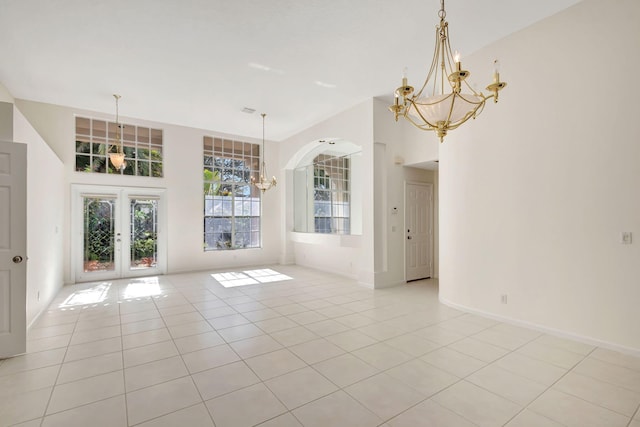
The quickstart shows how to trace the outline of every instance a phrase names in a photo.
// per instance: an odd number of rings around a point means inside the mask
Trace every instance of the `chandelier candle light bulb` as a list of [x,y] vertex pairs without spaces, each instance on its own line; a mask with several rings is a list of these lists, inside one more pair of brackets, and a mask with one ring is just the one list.
[[[449,40],[448,27],[444,5],[444,0],[441,0],[441,8],[438,14],[440,22],[436,29],[436,42],[433,60],[425,81],[421,88],[414,95],[414,88],[407,83],[406,68],[403,70],[402,85],[395,90],[395,97],[394,104],[389,107],[397,122],[399,117],[403,117],[419,129],[435,131],[442,142],[448,131],[455,129],[468,120],[477,117],[482,111],[488,99],[493,98],[494,102],[498,102],[498,92],[505,87],[506,83],[500,81],[499,70],[495,69],[493,82],[486,89],[492,93],[488,96],[474,89],[466,80],[470,75],[469,71],[462,69],[459,52],[452,53]],[[499,65],[496,60],[494,67]]]

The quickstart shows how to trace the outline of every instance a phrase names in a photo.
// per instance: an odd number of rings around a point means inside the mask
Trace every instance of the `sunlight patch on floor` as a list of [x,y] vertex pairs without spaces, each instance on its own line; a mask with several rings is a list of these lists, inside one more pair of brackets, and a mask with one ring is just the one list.
[[239,272],[234,272],[214,273],[210,275],[226,288],[275,282],[288,280],[292,280],[292,278],[288,276],[271,269],[258,269]]
[[131,299],[143,297],[147,297],[161,295],[162,291],[160,288],[159,282],[157,277],[148,277],[146,278],[134,279],[125,287],[122,297],[124,299]]
[[89,288],[76,291],[69,295],[62,304],[59,305],[59,308],[66,308],[80,306],[95,304],[102,302],[107,298],[108,292],[111,286],[111,282],[104,282]]

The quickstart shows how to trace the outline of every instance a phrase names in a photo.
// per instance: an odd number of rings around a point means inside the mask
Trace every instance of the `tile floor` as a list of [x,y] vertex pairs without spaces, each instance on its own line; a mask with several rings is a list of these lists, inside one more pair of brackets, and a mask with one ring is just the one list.
[[344,278],[295,266],[276,266],[272,269],[289,276],[291,280],[225,288],[207,272],[66,286],[29,334],[28,354],[0,362],[0,426],[212,426],[223,427],[262,426],[335,426],[436,427],[495,426],[524,427],[567,426],[640,427],[640,359],[454,310],[437,302],[437,282],[426,280],[399,287],[373,291]]

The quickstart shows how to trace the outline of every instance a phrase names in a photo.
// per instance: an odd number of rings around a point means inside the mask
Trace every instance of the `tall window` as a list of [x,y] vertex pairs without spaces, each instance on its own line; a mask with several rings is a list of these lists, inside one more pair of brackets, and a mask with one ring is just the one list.
[[203,143],[204,217],[204,251],[222,250],[260,247],[260,191],[250,184],[251,175],[257,176],[260,162],[259,145],[240,141],[209,137],[204,137]]
[[348,156],[338,157],[321,154],[314,159],[313,169],[314,173],[314,232],[321,233],[350,234],[350,190],[349,186],[350,178],[350,160]]
[[115,122],[80,117],[76,117],[76,158],[75,171],[85,172],[158,177],[163,177],[163,130],[139,126],[122,124],[122,140],[126,165],[124,169],[120,170],[115,169],[109,161],[109,152],[115,151],[117,126]]

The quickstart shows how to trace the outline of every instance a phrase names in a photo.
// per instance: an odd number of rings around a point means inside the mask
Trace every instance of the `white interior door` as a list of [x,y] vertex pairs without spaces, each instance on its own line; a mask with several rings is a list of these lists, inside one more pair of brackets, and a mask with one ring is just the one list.
[[91,186],[74,186],[73,195],[73,215],[75,281],[82,282],[161,274],[165,273],[164,227],[160,220],[163,216],[163,200],[164,190],[133,188],[122,188]]
[[433,256],[432,252],[433,242],[433,188],[431,184],[413,184],[407,183],[405,190],[405,210],[406,214],[405,218],[406,240],[405,252],[406,268],[405,281],[416,280],[431,277],[432,273]]
[[0,142],[0,359],[26,352],[26,216],[26,188],[27,146],[24,144]]

